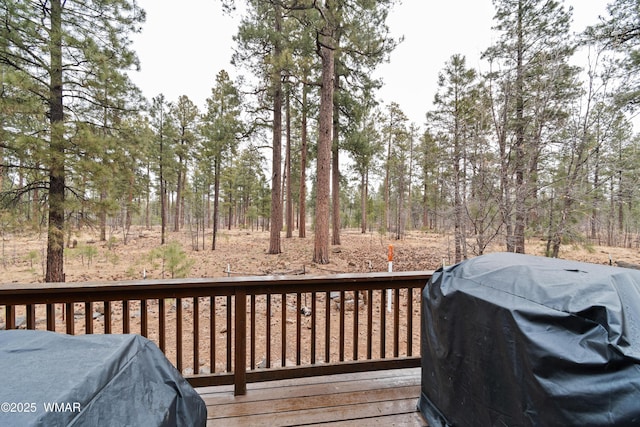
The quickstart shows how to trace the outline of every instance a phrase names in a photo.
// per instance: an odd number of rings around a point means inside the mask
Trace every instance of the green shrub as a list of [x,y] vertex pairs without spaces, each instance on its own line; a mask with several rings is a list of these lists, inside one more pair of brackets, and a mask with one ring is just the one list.
[[151,261],[158,259],[162,262],[162,278],[164,275],[165,271],[169,272],[172,278],[179,278],[186,277],[189,273],[195,261],[189,258],[182,248],[180,244],[176,242],[172,242],[155,249],[150,252],[149,257]]
[[87,262],[87,266],[90,266],[92,262],[94,257],[98,254],[97,248],[91,245],[82,245],[77,248],[78,254],[81,258],[82,265],[84,266],[85,264],[84,262],[86,257]]

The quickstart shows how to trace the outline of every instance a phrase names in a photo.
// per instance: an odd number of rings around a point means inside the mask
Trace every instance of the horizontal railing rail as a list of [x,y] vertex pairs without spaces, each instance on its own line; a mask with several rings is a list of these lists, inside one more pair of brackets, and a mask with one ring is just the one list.
[[155,342],[179,371],[195,386],[234,384],[236,394],[245,394],[247,382],[419,366],[421,291],[433,272],[415,272],[343,274],[315,276],[266,276],[157,280],[95,283],[0,284],[0,329],[43,329],[70,334],[115,333],[139,333]]

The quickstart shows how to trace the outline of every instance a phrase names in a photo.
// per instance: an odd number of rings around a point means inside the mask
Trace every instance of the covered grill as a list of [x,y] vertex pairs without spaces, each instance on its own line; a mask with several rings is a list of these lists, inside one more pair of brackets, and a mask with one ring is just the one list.
[[572,426],[639,425],[640,418],[640,271],[600,265],[514,254],[496,253],[468,260],[436,272],[423,292],[422,325],[422,385],[418,407],[431,426]]
[[171,364],[155,344],[139,335],[95,335],[73,336],[44,331],[24,330],[0,331],[0,370],[2,377],[0,388],[0,426],[128,425],[161,426],[205,426],[207,413],[204,401]]

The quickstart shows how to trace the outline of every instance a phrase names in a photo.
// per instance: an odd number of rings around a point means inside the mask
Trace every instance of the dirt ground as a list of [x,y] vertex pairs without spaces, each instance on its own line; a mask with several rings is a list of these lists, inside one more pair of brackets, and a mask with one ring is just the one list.
[[[188,277],[218,277],[227,275],[229,270],[232,274],[252,275],[285,274],[304,270],[306,274],[324,274],[354,272],[388,271],[387,253],[389,244],[394,246],[393,270],[400,271],[434,270],[444,263],[453,264],[453,238],[441,234],[413,231],[400,241],[375,233],[362,234],[356,230],[342,230],[340,246],[332,246],[329,265],[312,264],[313,234],[308,232],[308,238],[282,238],[282,254],[267,255],[269,233],[261,231],[227,230],[219,232],[216,251],[210,251],[210,233],[206,236],[205,249],[193,250],[191,236],[188,232],[168,233],[168,240],[180,243],[193,264]],[[97,234],[86,232],[72,235],[78,246],[65,249],[65,270],[67,282],[108,281],[164,277],[160,261],[149,257],[151,251],[159,246],[160,238],[159,229],[148,230],[134,228],[126,245],[117,237],[105,242],[98,241]],[[4,236],[0,250],[0,283],[29,283],[43,281],[46,238],[44,233],[39,236],[34,234]],[[562,247],[561,258],[604,264],[619,261],[640,264],[640,251],[635,249],[594,246],[588,248],[574,245]],[[527,243],[527,253],[539,255],[544,254],[544,242],[530,239]],[[503,245],[494,245],[488,252],[503,251]],[[165,270],[164,278],[171,275]]]
[[[234,230],[220,232],[215,252],[209,249],[211,235],[207,236],[206,249],[194,250],[189,232],[169,233],[168,242],[175,241],[183,246],[185,255],[193,264],[188,277],[219,277],[227,275],[304,274],[319,274],[388,271],[388,245],[394,245],[393,271],[433,270],[444,264],[452,264],[453,242],[450,237],[434,233],[412,232],[403,240],[390,239],[377,233],[362,234],[356,230],[344,230],[341,236],[341,245],[332,247],[330,263],[326,265],[312,264],[313,234],[306,239],[282,237],[282,254],[267,255],[269,232]],[[125,246],[121,240],[112,239],[108,242],[99,242],[96,235],[89,233],[74,235],[77,246],[65,250],[65,269],[67,282],[96,282],[163,277],[163,269],[158,260],[152,260],[149,255],[160,243],[160,230],[136,229]],[[183,350],[182,370],[185,375],[210,372],[211,336],[216,353],[215,372],[226,372],[227,332],[226,328],[227,302],[223,296],[213,300],[201,297],[196,308],[193,298],[181,300],[183,325]],[[42,281],[46,243],[43,235],[5,236],[1,249],[0,286]],[[296,303],[290,295],[285,302],[279,296],[274,296],[268,311],[264,296],[257,299],[258,323],[255,364],[262,367],[266,359],[264,321],[270,319],[272,331],[281,329],[282,309],[286,311],[287,331],[295,331]],[[603,264],[619,261],[640,265],[640,253],[637,249],[567,246],[562,251],[563,258]],[[413,332],[412,346],[419,349],[420,293],[416,289],[411,297],[403,290],[401,313],[403,319],[410,315],[416,327]],[[166,300],[166,356],[176,365],[176,300]],[[286,361],[282,361],[279,334],[272,332],[271,366],[290,365],[296,356],[295,339],[287,339]],[[158,300],[148,302],[149,338],[158,343]],[[123,302],[115,302],[111,304],[112,333],[121,333],[123,326]],[[195,366],[193,354],[193,319],[197,309],[200,322],[199,330],[201,338],[199,366]],[[310,358],[311,327],[309,317],[304,317],[302,325],[303,363]],[[130,333],[140,333],[140,301],[129,301]],[[323,336],[324,310],[317,312],[317,360],[324,361]],[[92,304],[95,334],[104,332],[104,304],[97,302]],[[75,304],[75,334],[84,334],[84,304]],[[65,332],[63,304],[56,304],[56,331]],[[527,247],[528,253],[541,255],[544,251],[544,242],[531,240]],[[46,326],[45,306],[39,306],[36,315],[36,327],[43,330]],[[380,318],[376,316],[371,333],[377,346],[381,332]],[[17,308],[16,314],[18,327],[25,327],[25,309]],[[360,303],[360,334],[365,334],[365,307]],[[400,347],[407,349],[407,331],[402,328]],[[375,313],[382,313],[379,294],[373,300]],[[347,325],[352,325],[353,305],[345,313]],[[214,312],[216,319],[216,331],[209,331],[209,320]],[[338,315],[331,313],[332,330],[337,331]],[[337,347],[332,346],[329,363],[338,358]],[[4,310],[0,306],[0,330],[5,328]],[[324,307],[326,296],[318,294],[317,307]],[[351,354],[354,343],[346,342],[345,354]],[[386,329],[387,342],[393,342],[392,331]],[[304,295],[306,306],[310,305],[310,295]],[[413,300],[410,311],[407,303],[408,297]],[[501,246],[494,246],[491,251],[503,250]],[[352,330],[346,330],[346,337],[352,336]],[[404,329],[407,321],[400,321]]]

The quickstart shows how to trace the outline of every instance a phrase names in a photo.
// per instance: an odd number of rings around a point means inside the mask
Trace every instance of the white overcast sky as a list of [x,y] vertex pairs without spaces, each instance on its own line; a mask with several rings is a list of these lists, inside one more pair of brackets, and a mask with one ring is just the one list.
[[[493,41],[492,31],[494,11],[491,0],[404,0],[392,12],[388,21],[393,37],[405,36],[405,40],[391,55],[390,63],[382,65],[376,74],[384,79],[385,85],[378,96],[384,103],[397,102],[413,123],[422,126],[435,94],[438,74],[453,53],[466,55],[468,66],[482,70],[480,55]],[[234,69],[230,62],[233,46],[232,36],[236,34],[239,15],[232,17],[223,14],[219,0],[137,0],[138,5],[147,11],[147,18],[142,33],[133,36],[134,47],[141,62],[141,72],[132,73],[132,78],[149,100],[162,92],[169,101],[176,101],[180,95],[186,95],[201,108],[215,83],[215,76],[222,69],[227,70],[232,77],[247,71]],[[599,16],[606,16],[606,0],[565,0],[565,4],[573,6],[574,31],[582,31],[585,26],[596,23]]]

